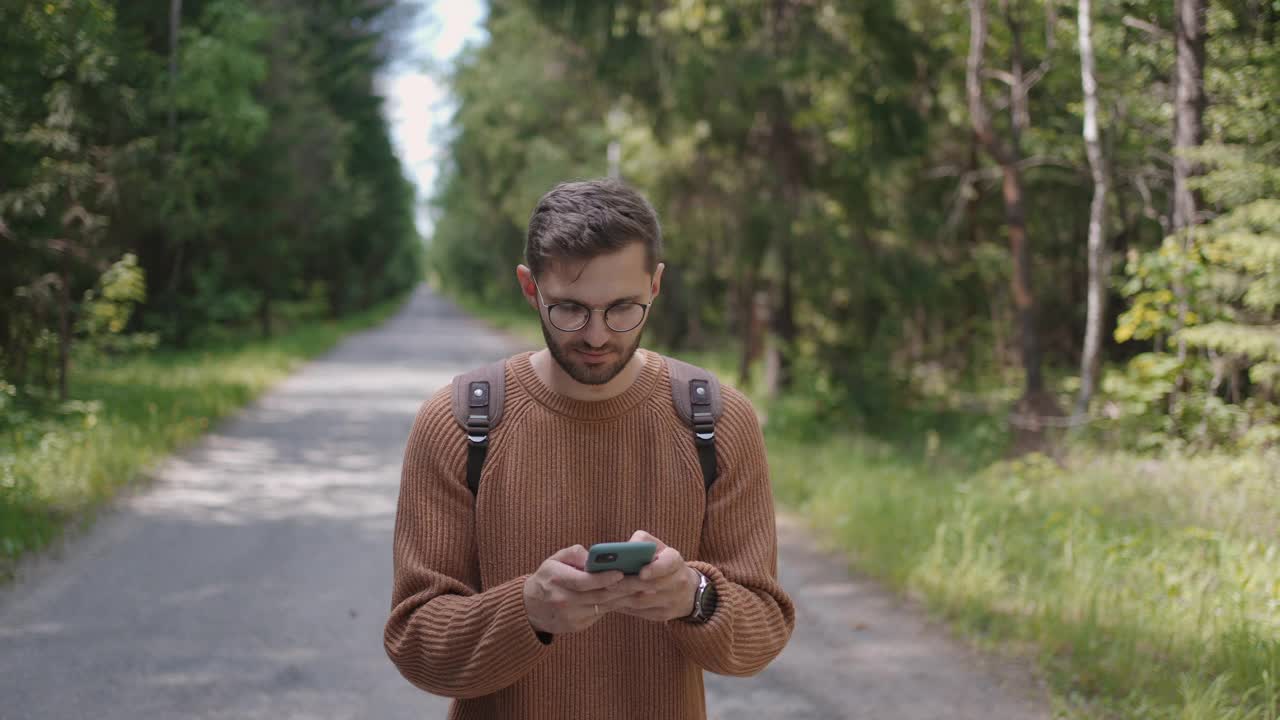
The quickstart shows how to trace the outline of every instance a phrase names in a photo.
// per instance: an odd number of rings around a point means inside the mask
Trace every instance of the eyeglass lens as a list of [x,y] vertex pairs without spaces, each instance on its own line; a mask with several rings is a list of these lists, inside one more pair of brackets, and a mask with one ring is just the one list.
[[[644,305],[636,303],[619,303],[608,308],[605,312],[605,324],[615,332],[626,332],[635,328],[642,321],[645,310]],[[586,325],[592,312],[582,305],[567,302],[554,305],[548,313],[552,324],[562,331],[572,331],[580,329]]]

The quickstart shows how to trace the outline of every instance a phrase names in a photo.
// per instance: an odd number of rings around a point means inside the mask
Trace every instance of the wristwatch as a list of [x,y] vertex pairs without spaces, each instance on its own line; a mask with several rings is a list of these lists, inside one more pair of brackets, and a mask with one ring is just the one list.
[[686,622],[697,623],[706,623],[714,613],[717,602],[716,588],[705,574],[695,570],[699,576],[699,583],[694,595],[694,608],[690,615],[683,618]]

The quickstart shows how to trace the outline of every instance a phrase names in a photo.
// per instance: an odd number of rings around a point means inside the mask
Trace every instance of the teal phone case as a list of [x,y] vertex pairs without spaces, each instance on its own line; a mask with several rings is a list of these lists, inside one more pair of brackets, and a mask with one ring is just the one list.
[[615,542],[611,543],[598,543],[589,548],[586,568],[587,572],[600,572],[612,570],[620,570],[626,575],[634,575],[639,573],[643,566],[652,561],[656,552],[656,544],[651,542]]

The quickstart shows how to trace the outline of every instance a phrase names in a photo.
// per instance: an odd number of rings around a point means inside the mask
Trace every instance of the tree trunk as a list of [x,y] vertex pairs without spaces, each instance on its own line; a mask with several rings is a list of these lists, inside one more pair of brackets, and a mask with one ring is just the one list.
[[[169,89],[167,116],[167,141],[170,152],[176,155],[178,151],[176,101],[179,66],[179,38],[181,26],[182,0],[170,0],[169,21],[169,59],[168,63]],[[187,344],[188,332],[184,329],[181,305],[177,296],[182,268],[186,238],[178,236],[172,269],[168,279],[169,313],[177,347],[184,348]]]
[[168,120],[169,139],[172,144],[172,148],[176,151],[176,98],[178,71],[178,58],[179,40],[182,5],[182,0],[170,0],[169,33],[170,37],[169,72],[169,97]]
[[269,294],[264,294],[259,306],[259,318],[262,337],[269,340],[272,336],[271,309],[271,299]]
[[746,274],[744,282],[738,283],[731,294],[736,305],[735,311],[742,341],[738,372],[738,381],[740,386],[745,387],[749,386],[752,367],[757,353],[758,337],[758,318],[754,293],[755,272]]
[[1198,165],[1187,158],[1180,156],[1179,151],[1197,147],[1202,144],[1204,136],[1203,117],[1206,103],[1203,86],[1205,55],[1205,0],[1176,0],[1176,56],[1174,149],[1174,190],[1172,222],[1175,233],[1196,224],[1197,196],[1190,188],[1188,180],[1200,171]]
[[771,397],[790,388],[792,383],[792,357],[796,335],[796,325],[794,317],[793,261],[792,250],[789,240],[784,238],[779,247],[781,258],[781,274],[777,309],[773,312],[772,323],[774,335],[777,340],[770,345],[776,372],[772,374],[768,390]]
[[64,251],[63,263],[64,267],[61,277],[59,297],[59,365],[58,384],[60,401],[65,402],[69,399],[68,381],[69,369],[69,356],[71,341],[71,299],[70,284],[71,280],[69,267],[70,263],[69,251]]
[[1099,137],[1097,118],[1097,83],[1091,33],[1091,0],[1079,0],[1078,17],[1082,83],[1084,95],[1084,115],[1083,134],[1094,187],[1090,208],[1088,232],[1088,278],[1086,326],[1081,363],[1081,386],[1075,410],[1077,415],[1086,413],[1097,384],[1103,333],[1106,317],[1107,285],[1110,257],[1106,239],[1108,182],[1109,175]]
[[744,387],[749,386],[753,367],[767,353],[768,333],[771,321],[771,295],[767,289],[754,289],[754,283],[749,283],[739,291],[740,311],[743,323],[742,332],[743,341],[739,369],[739,384]]
[[1007,144],[996,137],[986,106],[982,88],[983,56],[988,34],[988,24],[985,0],[970,0],[970,45],[966,69],[966,83],[971,120],[978,140],[1002,169],[1002,189],[1013,270],[1011,287],[1020,338],[1021,359],[1025,375],[1024,397],[1043,393],[1043,381],[1037,332],[1036,311],[1031,280],[1031,263],[1023,203],[1023,191],[1019,168],[1020,156],[1019,137],[1027,122],[1027,88],[1023,81],[1022,62],[1017,25],[1010,21],[1015,36],[1012,81],[1010,85],[1010,107],[1012,122],[1012,142]]
[[1016,161],[1002,167],[1003,181],[1002,188],[1004,199],[1007,229],[1013,262],[1012,292],[1018,324],[1020,352],[1025,375],[1025,395],[1034,395],[1043,392],[1043,381],[1037,329],[1035,302],[1031,284],[1031,268],[1029,244],[1026,231],[1021,176]]
[[[1197,221],[1197,199],[1188,182],[1191,177],[1199,172],[1198,165],[1181,154],[1188,149],[1197,147],[1204,141],[1203,116],[1206,104],[1203,87],[1205,52],[1205,28],[1206,0],[1175,0],[1175,32],[1176,54],[1174,114],[1174,181],[1173,206],[1171,215],[1173,233],[1181,235],[1184,249],[1190,249],[1190,229]],[[1182,326],[1189,309],[1185,282],[1179,277],[1173,286],[1179,302],[1179,312],[1174,324],[1176,334]],[[1179,335],[1177,353],[1180,360],[1185,359],[1186,345]]]
[[[784,210],[771,227],[771,244],[778,253],[780,264],[776,304],[770,311],[770,325],[773,334],[767,350],[771,370],[768,374],[767,392],[772,397],[791,388],[792,380],[792,367],[797,329],[794,314],[794,273],[795,251],[794,220],[801,205],[804,180],[807,174],[804,151],[792,121],[794,109],[779,84],[767,93],[767,108],[769,127],[769,155],[776,170],[774,177],[776,192],[774,197],[782,199]],[[795,8],[789,0],[774,0],[769,9],[768,26],[772,53],[775,58],[783,58],[792,39]]]

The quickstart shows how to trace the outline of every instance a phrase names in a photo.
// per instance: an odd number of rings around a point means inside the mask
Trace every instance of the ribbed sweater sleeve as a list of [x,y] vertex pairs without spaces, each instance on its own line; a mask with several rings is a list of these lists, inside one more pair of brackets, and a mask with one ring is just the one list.
[[716,426],[718,460],[722,469],[708,497],[704,531],[698,558],[687,563],[707,576],[715,587],[718,598],[716,610],[706,624],[692,624],[676,619],[665,624],[684,654],[705,670],[724,675],[747,676],[759,673],[783,650],[795,626],[795,609],[789,597],[777,582],[777,543],[773,501],[762,432],[749,400],[733,388],[723,387],[724,411]]
[[530,671],[551,649],[536,636],[523,604],[523,575],[481,592],[474,527],[474,501],[465,481],[466,438],[452,419],[448,386],[422,404],[415,419],[405,450],[393,543],[393,592],[391,613],[384,630],[384,645],[388,656],[407,680],[430,693],[457,698],[474,698],[508,687]]

